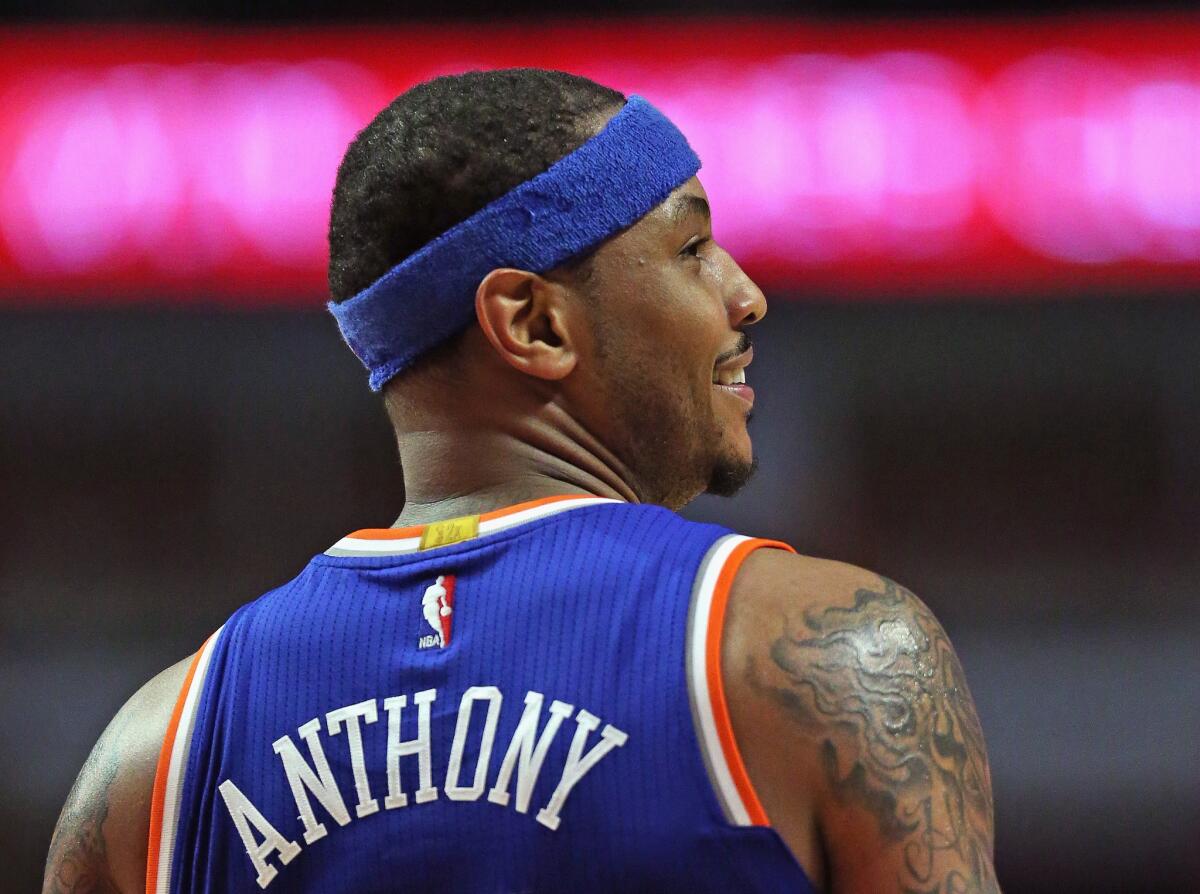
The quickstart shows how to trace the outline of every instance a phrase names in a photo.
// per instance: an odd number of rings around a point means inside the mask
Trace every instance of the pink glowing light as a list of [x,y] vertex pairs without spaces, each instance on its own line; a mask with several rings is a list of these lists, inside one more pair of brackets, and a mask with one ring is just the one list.
[[329,198],[343,149],[374,112],[408,85],[448,70],[522,63],[571,68],[624,90],[647,95],[678,122],[705,161],[701,176],[716,208],[716,235],[766,284],[848,294],[882,288],[921,293],[965,284],[999,289],[1112,274],[1200,284],[1200,46],[1151,38],[1166,26],[1143,23],[1135,54],[1095,36],[1069,47],[1024,29],[998,41],[1001,50],[951,34],[875,33],[847,47],[803,29],[744,24],[696,26],[695,49],[656,55],[656,26],[648,25],[623,45],[604,41],[591,26],[551,28],[543,40],[517,44],[543,47],[544,61],[494,38],[442,31],[373,35],[369,44],[341,34],[276,36],[271,54],[233,36],[185,53],[176,34],[112,44],[102,53],[39,31],[37,48],[23,36],[24,53],[0,65],[0,301],[31,294],[164,293],[311,302],[322,291]]

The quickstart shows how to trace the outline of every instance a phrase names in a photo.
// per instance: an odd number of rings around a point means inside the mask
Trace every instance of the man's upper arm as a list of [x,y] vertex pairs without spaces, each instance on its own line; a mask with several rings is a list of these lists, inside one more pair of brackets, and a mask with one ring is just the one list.
[[144,890],[152,792],[159,751],[180,686],[191,661],[186,659],[154,677],[127,702],[109,724],[94,747],[69,794],[59,818],[49,850],[43,884],[43,894],[92,894],[135,894]]
[[[998,891],[993,868],[993,814],[990,778],[983,735],[962,670],[947,635],[928,608],[910,592],[891,581],[850,566],[763,549],[749,556],[735,582],[723,646],[723,669],[737,739],[769,817],[797,854],[821,853],[816,880],[834,894],[902,892],[953,894]],[[811,814],[809,827],[796,820],[797,810]],[[810,827],[817,843],[805,845],[804,835]]]

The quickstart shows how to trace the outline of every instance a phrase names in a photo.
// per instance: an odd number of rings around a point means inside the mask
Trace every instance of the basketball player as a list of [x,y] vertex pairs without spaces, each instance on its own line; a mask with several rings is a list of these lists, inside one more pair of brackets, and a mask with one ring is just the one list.
[[394,528],[355,531],[315,558],[296,579],[243,607],[190,658],[160,674],[130,699],[101,737],[67,800],[50,851],[44,891],[569,892],[994,892],[992,798],[983,738],[961,669],[946,635],[925,605],[899,585],[856,567],[795,554],[788,546],[686,521],[674,512],[700,493],[733,494],[751,475],[751,330],[767,312],[763,294],[712,237],[709,205],[687,140],[650,104],[577,77],[536,69],[444,76],[399,96],[351,144],[339,172],[330,224],[332,313],[383,398],[398,438],[407,498]]

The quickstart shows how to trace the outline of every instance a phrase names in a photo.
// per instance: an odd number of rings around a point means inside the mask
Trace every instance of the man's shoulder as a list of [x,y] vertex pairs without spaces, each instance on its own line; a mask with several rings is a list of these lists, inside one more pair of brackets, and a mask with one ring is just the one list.
[[784,604],[792,608],[818,608],[843,600],[844,596],[879,584],[881,577],[863,568],[843,562],[806,555],[782,549],[763,548],[752,551],[740,566],[734,582],[732,595],[740,602],[764,608]]
[[[746,558],[733,583],[722,645],[722,671],[735,733],[767,813],[796,852],[807,848],[819,885],[833,877],[848,890],[932,889],[994,891],[991,863],[992,815],[990,780],[983,737],[962,669],[943,628],[920,598],[892,580],[853,565],[762,548]],[[938,835],[950,842],[942,849]]]
[[924,601],[905,586],[879,573],[845,562],[799,554],[781,549],[757,549],[748,556],[739,568],[731,589],[730,610],[734,616],[767,615],[790,618],[790,632],[830,633],[834,630],[858,629],[863,637],[885,637],[897,630],[877,623],[889,618],[921,630],[913,630],[915,641],[932,643],[947,636],[934,615]]
[[[757,549],[746,557],[733,580],[722,643],[722,663],[728,689],[769,696],[790,722],[806,721],[809,727],[820,727],[824,721],[844,722],[835,710],[824,714],[822,709],[831,707],[831,696],[859,699],[872,682],[884,684],[889,696],[880,689],[879,709],[900,710],[906,698],[920,694],[910,688],[966,691],[958,662],[946,633],[928,606],[907,588],[886,577],[848,563],[798,554],[781,549]],[[782,697],[782,687],[804,690],[809,707],[802,712],[796,699]]]
[[140,688],[120,709],[99,738],[70,791],[57,824],[47,860],[43,892],[82,890],[132,892],[144,890],[153,788],[159,753],[179,693],[192,661],[191,656],[162,671]]

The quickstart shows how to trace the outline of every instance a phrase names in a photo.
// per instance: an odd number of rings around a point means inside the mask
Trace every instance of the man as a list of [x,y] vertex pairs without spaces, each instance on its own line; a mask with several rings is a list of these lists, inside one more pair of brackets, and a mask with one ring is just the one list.
[[129,701],[102,736],[67,801],[50,850],[44,891],[669,891],[994,892],[992,802],[984,741],[959,663],[939,623],[912,593],[869,572],[682,519],[673,512],[701,492],[733,494],[752,474],[749,329],[766,314],[765,297],[712,237],[709,204],[684,137],[647,102],[559,72],[515,70],[439,78],[399,96],[352,143],[339,172],[330,227],[332,311],[395,424],[407,500],[394,529],[357,531],[339,541],[291,582],[244,607],[192,657],[159,675]]

